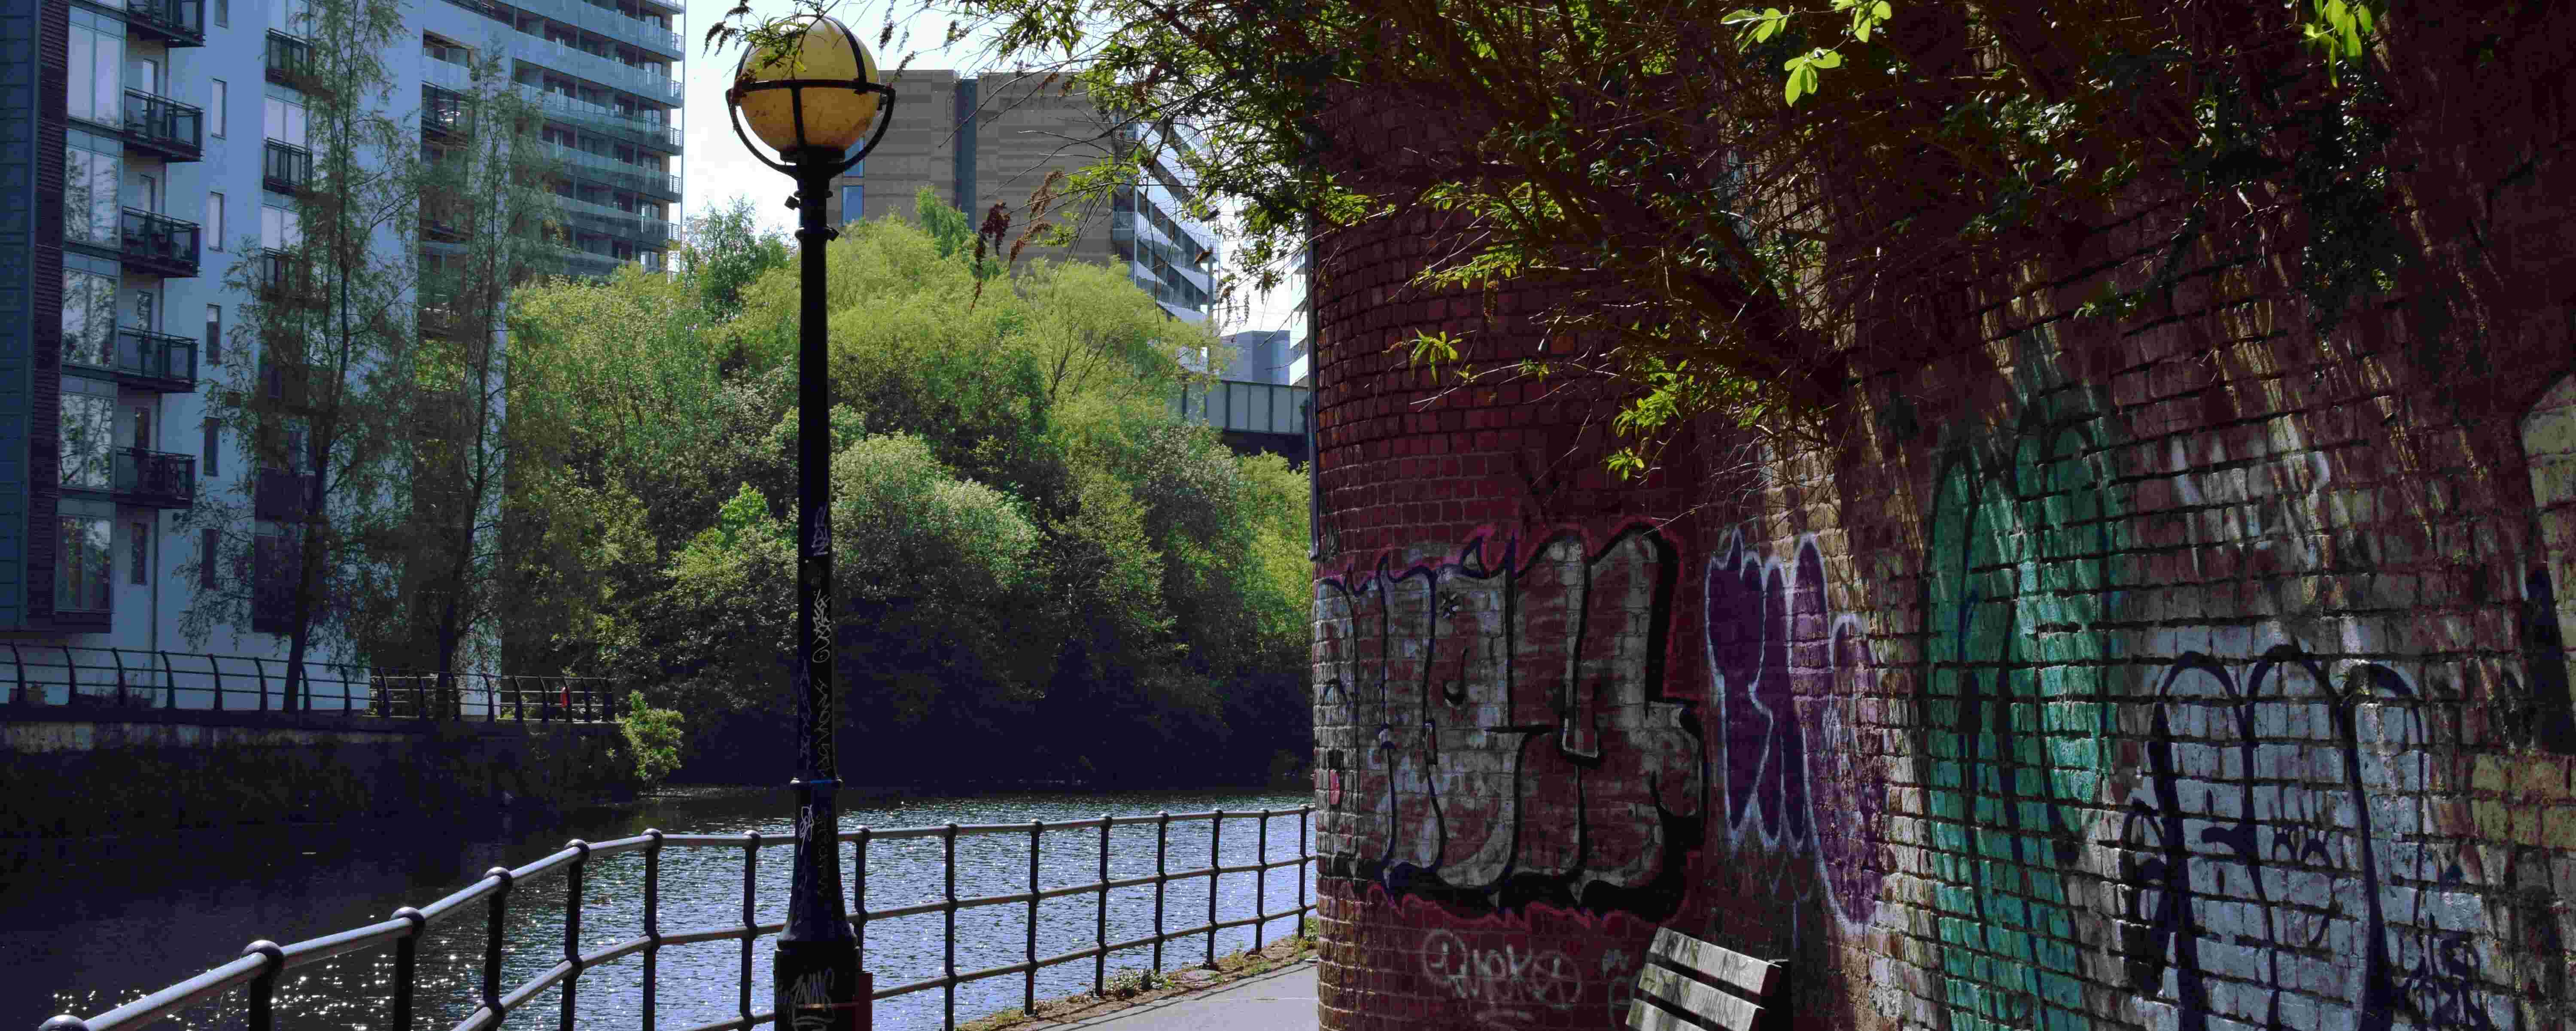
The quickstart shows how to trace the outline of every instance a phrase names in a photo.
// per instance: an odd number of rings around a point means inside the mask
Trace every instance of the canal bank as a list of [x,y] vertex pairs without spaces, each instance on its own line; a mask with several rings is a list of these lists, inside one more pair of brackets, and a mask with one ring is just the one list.
[[636,788],[617,724],[428,722],[326,713],[230,712],[175,710],[79,710],[58,706],[0,721],[0,784],[45,786],[45,790],[0,791],[0,838],[73,838],[106,835],[153,835],[192,828],[334,822],[365,818],[450,819],[462,813],[514,808],[550,811],[632,797]]

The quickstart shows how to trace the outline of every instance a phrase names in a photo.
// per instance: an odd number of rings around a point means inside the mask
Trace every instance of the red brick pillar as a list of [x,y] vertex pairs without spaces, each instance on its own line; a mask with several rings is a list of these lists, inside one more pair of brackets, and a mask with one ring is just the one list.
[[[1409,341],[1425,332],[1463,337],[1480,368],[1542,355],[1547,342],[1532,319],[1547,298],[1522,294],[1425,293],[1407,282],[1449,242],[1447,215],[1417,210],[1332,235],[1318,246],[1321,345],[1315,355],[1320,492],[1314,652],[1324,942],[1320,986],[1325,1028],[1617,1027],[1653,928],[1707,908],[1690,895],[1703,834],[1704,749],[1687,714],[1706,681],[1687,537],[1684,490],[1664,479],[1624,484],[1604,472],[1605,421],[1616,409],[1599,382],[1582,377],[1458,383],[1455,368],[1414,364]],[[1420,139],[1390,118],[1348,130],[1354,140]]]

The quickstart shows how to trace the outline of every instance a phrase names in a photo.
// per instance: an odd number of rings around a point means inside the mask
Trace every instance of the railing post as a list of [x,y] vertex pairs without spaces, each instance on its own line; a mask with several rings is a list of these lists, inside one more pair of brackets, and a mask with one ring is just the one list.
[[174,710],[178,708],[176,697],[177,690],[175,672],[173,671],[167,651],[155,651],[160,661],[165,682],[165,708]]
[[642,987],[642,1031],[655,1031],[657,1001],[658,959],[661,937],[658,921],[658,880],[664,833],[656,827],[645,831],[648,841],[645,851],[644,935],[648,943],[644,951]]
[[513,873],[507,868],[495,867],[487,871],[486,877],[497,877],[500,883],[489,904],[483,975],[482,1003],[494,1016],[492,1026],[500,1027],[507,1016],[500,1003],[503,945],[506,928],[507,901],[513,885]]
[[264,660],[253,655],[251,659],[254,663],[255,675],[259,684],[259,707],[257,711],[265,712],[269,710],[269,691]]
[[393,915],[411,925],[405,935],[396,942],[393,981],[392,1031],[412,1031],[418,943],[426,922],[425,917],[415,908],[406,906],[396,910]]
[[1025,958],[1031,964],[1030,969],[1024,972],[1024,995],[1023,1014],[1034,1017],[1034,995],[1036,931],[1039,902],[1037,895],[1040,889],[1039,872],[1039,852],[1044,825],[1042,820],[1031,820],[1028,855],[1028,881],[1030,896],[1027,908],[1025,934]]
[[754,940],[756,929],[754,906],[758,848],[762,836],[756,831],[746,832],[745,867],[741,911],[745,934],[741,941],[738,998],[739,1015],[747,1024],[752,1015],[750,1004]]
[[561,1012],[558,1031],[571,1031],[575,1022],[577,989],[582,975],[579,946],[581,913],[584,904],[583,883],[585,865],[592,846],[583,840],[574,839],[566,846],[577,851],[567,871],[565,916],[564,957],[572,970],[561,986]]
[[1205,964],[1210,969],[1215,969],[1215,955],[1218,887],[1221,879],[1217,871],[1221,864],[1221,836],[1224,813],[1223,809],[1215,809],[1211,817],[1211,849],[1207,906],[1207,922],[1209,926],[1207,933]]
[[220,656],[210,655],[208,657],[214,685],[214,710],[223,711],[227,706],[221,670]]
[[1153,974],[1159,980],[1164,958],[1165,924],[1165,890],[1168,878],[1166,863],[1170,815],[1167,809],[1158,813],[1154,915]]
[[956,870],[955,843],[957,823],[947,822],[943,836],[944,850],[945,906],[943,913],[945,919],[943,972],[944,990],[943,1031],[953,1031],[955,1024],[955,976]]
[[[523,687],[515,687],[511,689],[514,706],[514,717],[516,722],[524,724],[525,720],[525,691]],[[506,676],[503,682],[507,683]]]
[[852,917],[856,949],[862,971],[865,970],[865,948],[867,915],[866,904],[866,879],[867,855],[871,832],[868,826],[862,825],[857,831],[853,860],[853,884],[854,898]]
[[285,961],[281,947],[270,941],[260,940],[252,943],[243,950],[245,955],[256,953],[262,956],[264,961],[261,969],[248,987],[247,1026],[249,1031],[274,1031],[274,990]]
[[1106,911],[1109,895],[1109,851],[1111,832],[1111,814],[1103,813],[1101,817],[1098,857],[1098,890],[1095,911],[1095,974],[1094,997],[1099,997],[1105,993],[1105,966],[1107,954]]
[[1263,945],[1263,934],[1266,930],[1266,872],[1268,868],[1267,843],[1267,826],[1273,812],[1264,808],[1259,818],[1255,864],[1256,884],[1256,895],[1253,910],[1255,921],[1253,930],[1252,947],[1257,950]]
[[1308,868],[1312,860],[1309,838],[1308,818],[1312,808],[1311,803],[1300,807],[1298,886],[1298,936],[1302,939],[1306,937],[1306,923],[1304,915],[1308,908],[1307,894]]
[[17,644],[11,642],[10,647],[16,680],[12,700],[18,704],[28,704],[25,665],[22,652]]

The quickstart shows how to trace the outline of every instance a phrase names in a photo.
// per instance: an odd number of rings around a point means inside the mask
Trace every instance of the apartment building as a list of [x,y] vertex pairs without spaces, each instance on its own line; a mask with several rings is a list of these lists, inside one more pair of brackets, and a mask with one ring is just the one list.
[[[995,74],[961,77],[954,70],[907,70],[889,74],[888,82],[898,93],[895,120],[863,164],[836,181],[831,215],[837,221],[913,214],[916,193],[925,186],[980,225],[991,204],[1009,205],[1014,236],[1029,224],[1029,199],[1051,171],[1073,172],[1119,150],[1157,142],[1150,129],[1105,117],[1083,94],[1040,75]],[[1030,248],[1020,257],[1083,260],[1120,266],[1176,320],[1206,322],[1215,286],[1217,237],[1212,229],[1187,217],[1187,171],[1157,163],[1149,167],[1146,184],[1118,191],[1107,218],[1092,217],[1069,247]]]
[[[229,364],[260,361],[226,331],[251,298],[226,284],[238,265],[252,263],[265,290],[287,272],[281,251],[299,236],[295,196],[314,185],[304,122],[314,49],[301,0],[13,0],[0,15],[0,428],[0,646],[198,650],[179,631],[194,592],[216,586],[221,566],[195,561],[209,542],[176,531],[175,516],[205,497],[235,496],[254,475],[259,519],[292,508],[296,478],[259,469],[207,416],[201,389]],[[676,235],[682,9],[676,0],[406,0],[400,44],[383,56],[396,85],[381,100],[383,112],[418,128],[429,156],[468,129],[459,101],[477,57],[542,107],[545,138],[563,159],[559,193],[569,234],[566,271],[602,275],[629,261],[656,268]],[[248,626],[217,626],[202,650],[234,655],[282,655],[281,614],[260,607]],[[418,243],[425,266],[470,246],[424,228]]]

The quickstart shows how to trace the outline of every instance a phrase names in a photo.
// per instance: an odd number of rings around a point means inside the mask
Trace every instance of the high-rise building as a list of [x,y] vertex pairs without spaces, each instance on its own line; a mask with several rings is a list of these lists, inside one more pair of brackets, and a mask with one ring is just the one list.
[[[893,123],[863,164],[835,182],[832,216],[837,221],[913,215],[917,192],[925,186],[980,227],[990,206],[1003,203],[1010,210],[1012,239],[1029,226],[1029,199],[1053,171],[1071,173],[1113,153],[1186,145],[1186,138],[1159,137],[1150,127],[1108,118],[1078,89],[1066,91],[1064,79],[1032,74],[997,74],[961,78],[955,71],[910,69],[888,75],[900,98]],[[1175,319],[1206,322],[1215,287],[1217,235],[1186,214],[1187,171],[1158,160],[1149,162],[1142,185],[1117,190],[1106,219],[1090,217],[1070,246],[1024,249],[1019,260],[1041,257],[1092,261],[1120,266]],[[1060,205],[1046,220],[1061,224],[1072,205]]]
[[[16,645],[183,650],[179,618],[224,569],[195,561],[207,543],[176,531],[175,514],[262,472],[208,415],[201,389],[229,364],[261,360],[226,332],[252,298],[226,283],[238,264],[268,262],[298,235],[296,194],[314,187],[304,125],[314,48],[306,0],[13,0],[0,15],[0,642]],[[470,64],[499,69],[543,112],[542,132],[564,169],[556,188],[569,234],[566,272],[598,275],[631,261],[655,268],[676,234],[682,9],[676,0],[404,0],[398,44],[382,57],[393,81],[378,110],[417,130],[428,158],[455,134]],[[205,648],[223,654],[276,655],[284,647],[272,626],[216,626]],[[467,248],[424,228],[417,244],[424,267]],[[267,518],[270,494],[263,479],[256,508]]]

